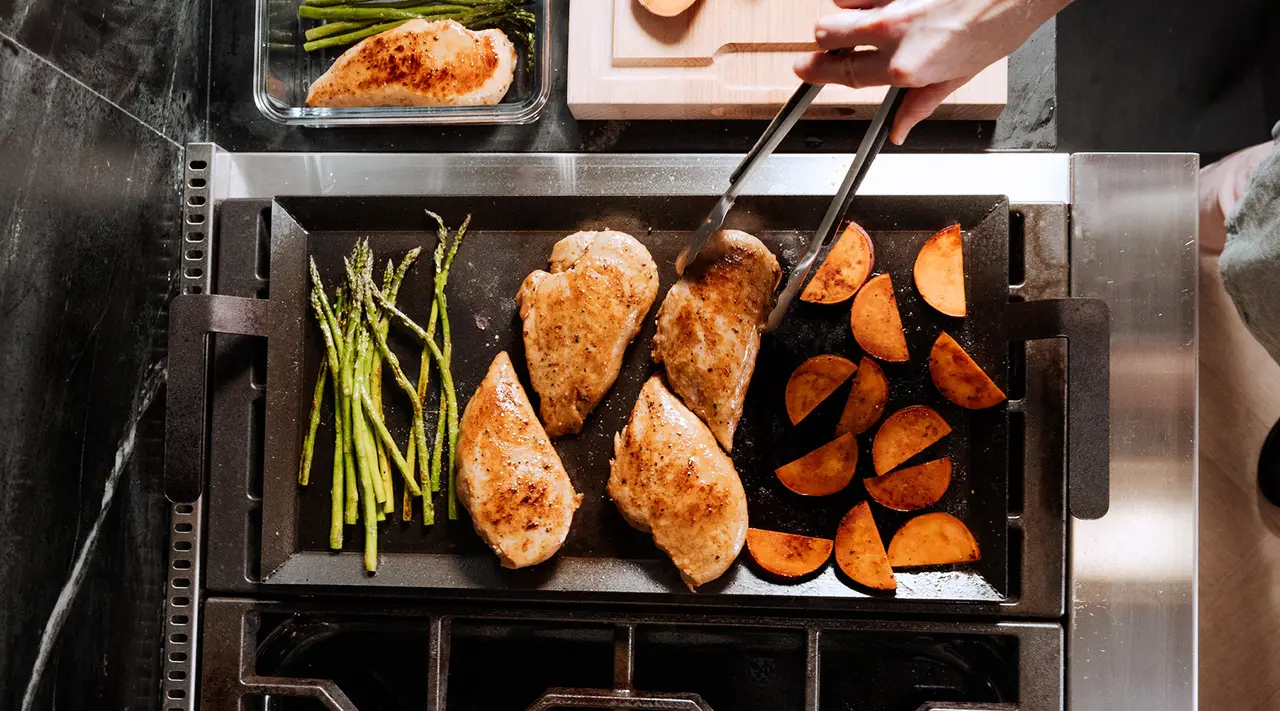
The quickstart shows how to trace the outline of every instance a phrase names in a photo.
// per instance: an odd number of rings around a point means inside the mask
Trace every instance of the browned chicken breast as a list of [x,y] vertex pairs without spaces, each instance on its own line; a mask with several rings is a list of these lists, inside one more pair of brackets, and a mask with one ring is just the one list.
[[465,408],[459,433],[457,496],[470,515],[477,533],[498,555],[504,567],[519,568],[534,565],[550,558],[562,546],[582,497],[576,492],[562,464],[538,420],[505,351],[494,359],[487,374]]
[[523,337],[532,386],[539,393],[542,422],[551,437],[580,432],[586,417],[609,390],[618,375],[627,345],[635,338],[656,296],[659,282],[657,267],[648,250],[631,235],[609,230],[577,233],[560,240],[553,248],[550,260],[550,273],[540,270],[527,275],[516,298],[524,324]]
[[615,452],[607,489],[623,516],[634,527],[653,534],[656,545],[671,557],[686,583],[692,588],[718,578],[733,563],[744,543],[748,526],[746,497],[732,460],[722,451],[706,426],[665,387],[659,375],[646,381],[626,427],[615,438]]
[[657,314],[657,329],[652,348],[653,361],[665,364],[668,381],[692,411],[705,421],[726,451],[732,451],[733,439],[760,346],[761,330],[772,306],[781,271],[775,256],[754,236],[737,230],[723,230],[715,234],[699,256],[667,294]]
[[452,20],[436,21],[414,19],[387,31],[363,40],[346,51],[310,87],[306,103],[313,107],[432,106],[445,105],[488,105],[500,103],[513,82],[517,57],[514,45],[500,29],[472,31]]

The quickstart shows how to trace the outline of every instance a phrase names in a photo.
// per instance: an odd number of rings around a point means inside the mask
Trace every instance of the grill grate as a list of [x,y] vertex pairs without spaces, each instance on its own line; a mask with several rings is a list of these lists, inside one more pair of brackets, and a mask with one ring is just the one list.
[[675,614],[500,612],[391,604],[282,602],[213,598],[206,604],[202,709],[282,709],[412,709],[448,711],[592,708],[806,711],[914,711],[924,709],[1052,711],[1061,707],[1062,630],[1053,623],[884,622],[830,619],[691,617]]

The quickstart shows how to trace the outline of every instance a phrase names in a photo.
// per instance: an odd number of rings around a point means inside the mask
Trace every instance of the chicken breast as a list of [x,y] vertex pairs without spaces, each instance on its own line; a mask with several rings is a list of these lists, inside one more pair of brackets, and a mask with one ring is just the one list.
[[754,236],[737,230],[723,230],[715,234],[699,256],[667,294],[657,314],[657,329],[652,348],[653,361],[664,364],[669,383],[686,405],[704,421],[727,452],[732,451],[734,433],[742,413],[746,392],[754,369],[763,326],[774,301],[774,293],[782,272],[774,255]]
[[415,19],[380,34],[364,39],[346,51],[309,87],[307,106],[337,108],[356,107],[468,105],[490,105],[500,103],[512,84],[517,58],[515,46],[500,29],[472,31],[452,20],[436,21]]
[[552,251],[549,272],[539,270],[527,275],[516,297],[523,324],[523,338],[532,387],[539,393],[542,422],[551,437],[580,432],[587,415],[593,410],[617,379],[627,346],[635,338],[656,297],[659,283],[657,266],[645,246],[628,234],[606,230],[575,233],[557,242]]
[[494,358],[487,374],[464,410],[459,433],[457,496],[470,515],[477,533],[498,555],[504,567],[519,568],[534,565],[550,558],[562,546],[582,497],[576,493],[556,451],[538,421],[505,351]]
[[645,383],[627,425],[615,438],[615,450],[607,490],[625,519],[635,528],[652,533],[656,545],[670,556],[690,588],[716,579],[726,571],[742,549],[748,527],[746,494],[731,459],[721,450],[708,428],[665,387],[660,376],[654,376]]

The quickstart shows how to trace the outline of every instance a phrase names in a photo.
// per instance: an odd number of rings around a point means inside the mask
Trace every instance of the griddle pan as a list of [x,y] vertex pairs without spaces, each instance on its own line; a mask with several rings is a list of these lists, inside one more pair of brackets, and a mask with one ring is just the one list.
[[[433,197],[279,198],[271,212],[270,291],[265,298],[179,297],[172,318],[178,331],[227,331],[268,336],[268,355],[263,497],[262,570],[266,584],[474,589],[536,595],[539,591],[689,597],[674,568],[645,535],[628,527],[604,493],[614,434],[625,424],[643,381],[658,369],[649,361],[653,314],[628,352],[621,376],[579,435],[557,439],[556,447],[583,500],[565,545],[551,562],[523,571],[502,570],[465,518],[446,520],[443,491],[436,495],[437,524],[401,523],[399,511],[379,526],[382,560],[376,576],[362,572],[359,527],[349,527],[345,552],[328,552],[331,413],[326,409],[317,441],[312,486],[299,489],[295,477],[312,386],[322,355],[322,342],[307,310],[306,258],[312,255],[330,284],[341,275],[341,259],[358,239],[368,238],[380,260],[396,259],[411,247],[435,248],[435,229],[422,210],[438,211],[453,226],[470,213],[474,220],[451,273],[449,285],[455,380],[463,404],[499,351],[508,350],[528,388],[514,295],[525,274],[545,266],[553,243],[575,230],[611,228],[631,233],[647,245],[659,265],[662,283],[654,310],[676,277],[672,263],[707,203],[700,197],[619,197],[587,200],[569,197]],[[1061,335],[1064,320],[1104,335],[1102,351],[1071,351],[1070,393],[1101,387],[1101,396],[1073,398],[1073,411],[1106,425],[1106,314],[1084,299],[1011,304],[1008,294],[1009,212],[1005,197],[865,198],[856,199],[849,214],[871,233],[876,247],[876,272],[892,275],[912,357],[910,364],[883,364],[891,385],[887,413],[912,404],[927,404],[953,426],[952,434],[907,464],[950,455],[954,464],[952,486],[935,508],[965,520],[979,541],[984,558],[973,565],[898,573],[898,599],[996,602],[1009,598],[1010,536],[1008,441],[1009,405],[969,412],[944,401],[928,379],[928,348],[942,329],[953,335],[1006,392],[1011,340]],[[751,526],[832,538],[841,515],[867,495],[857,479],[871,475],[870,432],[862,436],[857,478],[844,492],[828,497],[799,497],[781,486],[773,469],[831,440],[849,385],[843,387],[798,426],[789,425],[783,404],[784,386],[793,369],[812,354],[837,353],[857,361],[862,355],[848,328],[848,307],[797,303],[782,329],[765,336],[732,455],[747,493]],[[969,317],[946,318],[923,303],[911,283],[911,266],[921,244],[934,231],[955,221],[963,226]],[[725,225],[755,234],[776,254],[786,273],[827,204],[820,196],[743,197]],[[737,595],[803,597],[819,601],[857,600],[872,593],[849,584],[832,566],[801,582],[783,582],[756,568],[745,554],[721,579],[698,588],[698,603]],[[399,292],[403,310],[425,323],[431,292],[429,261],[422,260]],[[189,446],[190,460],[172,456],[184,447],[181,427],[169,430],[169,488],[192,488],[174,464],[203,458]],[[409,411],[389,380],[385,385],[389,427],[403,437]],[[873,508],[884,541],[912,516]],[[418,346],[401,333],[391,340],[413,378]]]

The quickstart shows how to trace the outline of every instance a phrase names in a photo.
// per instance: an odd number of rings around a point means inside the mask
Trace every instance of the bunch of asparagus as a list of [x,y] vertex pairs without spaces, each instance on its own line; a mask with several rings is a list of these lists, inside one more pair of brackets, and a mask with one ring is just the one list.
[[516,41],[532,48],[532,33],[536,20],[534,13],[523,7],[529,0],[402,0],[391,2],[371,0],[305,0],[298,10],[301,19],[322,20],[327,23],[306,31],[304,49],[309,52],[332,47],[346,46],[393,28],[411,19],[454,20],[472,30],[500,28]]
[[[310,266],[311,304],[323,337],[326,357],[317,378],[299,472],[299,485],[308,486],[325,390],[332,379],[335,437],[331,499],[330,548],[342,549],[344,526],[358,524],[363,508],[365,569],[373,573],[377,566],[377,524],[394,511],[392,466],[404,480],[403,521],[412,520],[412,499],[421,496],[424,526],[434,524],[433,493],[441,488],[441,469],[448,466],[448,516],[457,518],[454,465],[458,430],[457,398],[450,371],[452,348],[445,291],[450,268],[471,217],[452,235],[438,215],[428,212],[438,225],[439,242],[434,254],[433,300],[426,330],[394,306],[406,274],[420,254],[421,248],[410,250],[396,267],[388,260],[380,287],[374,284],[374,257],[367,240],[358,243],[345,262],[345,279],[336,289],[332,303],[313,259]],[[404,454],[384,421],[382,388],[384,364],[409,401],[413,414]],[[417,384],[411,383],[395,353],[388,346],[387,337],[392,321],[400,324],[423,342]],[[439,374],[439,404],[432,448],[427,446],[425,406],[432,363]],[[441,344],[436,342],[437,324],[441,332]],[[445,465],[446,438],[448,461]]]

